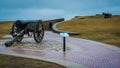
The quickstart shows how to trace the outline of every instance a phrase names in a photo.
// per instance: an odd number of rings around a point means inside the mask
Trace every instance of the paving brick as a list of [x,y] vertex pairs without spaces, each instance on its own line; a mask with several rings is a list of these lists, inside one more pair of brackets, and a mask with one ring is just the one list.
[[[75,63],[84,65],[88,67],[89,68],[120,68],[120,53],[112,50],[108,48],[106,48],[102,46],[92,42],[88,42],[73,38],[70,38],[66,41],[73,44],[76,46],[78,46],[78,47],[83,49],[83,51],[81,52],[65,52],[67,53],[59,52],[51,52],[37,51],[25,50],[5,48],[0,48],[0,52],[15,53],[29,55],[40,56],[44,57],[57,59],[65,61],[73,62]],[[57,34],[53,35],[52,36],[50,32],[50,34],[48,33],[50,36],[46,36],[49,38],[48,39],[54,40],[59,37],[60,38]],[[54,36],[54,38],[50,38],[52,37]],[[46,39],[47,39],[47,38],[44,38]]]

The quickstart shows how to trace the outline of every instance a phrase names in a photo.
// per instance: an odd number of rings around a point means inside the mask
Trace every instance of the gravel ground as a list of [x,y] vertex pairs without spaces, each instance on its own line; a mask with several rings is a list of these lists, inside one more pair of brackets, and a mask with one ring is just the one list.
[[[36,43],[34,39],[32,38],[34,37],[28,37],[25,35],[23,40],[19,43],[17,43],[14,45],[10,47],[7,48],[21,49],[35,50],[38,51],[54,51],[52,52],[56,51],[54,52],[59,52],[63,51],[63,41],[62,37],[58,34],[53,33],[49,31],[46,31],[44,37],[43,41],[40,43]],[[66,51],[82,51],[82,49],[75,46],[69,42],[66,41]],[[5,41],[8,41],[6,40],[0,40],[0,45],[4,45]],[[11,38],[11,35],[7,35],[5,36],[3,37],[5,38]],[[5,48],[5,46],[0,46],[0,48]],[[68,40],[67,37],[66,39]]]
[[[59,52],[63,50],[63,43],[59,41],[54,41],[56,40],[52,41],[54,40],[44,40],[40,43],[36,43],[33,38],[24,38],[22,41],[22,42],[17,43],[12,46],[8,47],[10,48],[21,49],[27,49],[36,50],[49,51],[55,51]],[[4,45],[5,40],[1,40],[0,43],[0,45]],[[70,47],[65,48],[68,50],[70,50]]]

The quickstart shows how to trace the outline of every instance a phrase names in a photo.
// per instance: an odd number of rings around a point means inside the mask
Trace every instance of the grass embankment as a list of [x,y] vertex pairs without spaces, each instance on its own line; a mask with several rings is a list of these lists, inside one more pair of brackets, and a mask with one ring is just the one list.
[[57,27],[59,30],[68,31],[79,32],[82,34],[80,35],[72,36],[75,37],[82,38],[86,39],[93,40],[105,43],[114,45],[120,47],[120,16],[113,16],[112,18],[106,19],[102,17],[90,16],[86,16],[82,17],[78,17],[68,21],[63,22],[63,23],[58,25]]
[[0,22],[0,37],[4,36],[5,35],[10,34],[10,32],[12,25],[13,21],[6,21],[4,22]]
[[40,61],[38,60],[25,58],[12,56],[4,55],[0,54],[0,68],[66,68],[62,66],[57,64],[43,61]]

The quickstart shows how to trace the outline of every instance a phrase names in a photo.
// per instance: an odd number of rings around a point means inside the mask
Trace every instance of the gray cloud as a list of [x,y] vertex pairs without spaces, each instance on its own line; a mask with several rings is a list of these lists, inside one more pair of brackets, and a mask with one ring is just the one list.
[[113,14],[120,14],[120,3],[119,5],[120,0],[0,0],[0,20],[8,20],[25,19],[48,19],[64,17],[64,18],[69,19],[76,15],[95,15],[96,13],[109,12]]

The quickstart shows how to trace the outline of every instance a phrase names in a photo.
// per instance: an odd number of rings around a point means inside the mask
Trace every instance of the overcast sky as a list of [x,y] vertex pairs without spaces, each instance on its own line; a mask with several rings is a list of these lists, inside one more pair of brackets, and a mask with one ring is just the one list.
[[77,16],[92,15],[93,15],[104,12],[111,13],[116,15],[119,14],[120,16],[120,0],[0,0],[0,21],[4,20],[8,20],[27,19],[31,20],[36,19],[48,20],[49,19],[61,18],[70,19],[77,15]]

